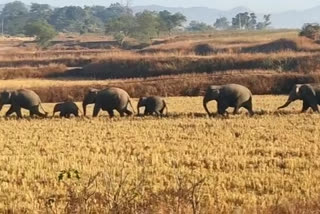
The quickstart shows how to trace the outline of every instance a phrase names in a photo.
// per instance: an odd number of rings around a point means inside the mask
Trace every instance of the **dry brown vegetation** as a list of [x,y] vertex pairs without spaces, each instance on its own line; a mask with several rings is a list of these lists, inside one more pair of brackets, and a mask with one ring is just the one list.
[[[79,37],[59,35],[54,45],[46,50],[38,50],[29,39],[22,40],[18,38],[0,39],[0,90],[6,89],[29,88],[35,90],[45,103],[44,108],[51,113],[54,103],[71,97],[76,101],[81,101],[88,88],[121,87],[130,93],[135,105],[138,97],[146,95],[160,95],[165,97],[169,107],[169,115],[163,118],[137,117],[107,119],[105,111],[99,118],[82,118],[62,119],[58,118],[32,119],[26,116],[23,120],[2,117],[7,107],[0,114],[0,213],[267,213],[319,213],[320,183],[319,135],[318,114],[298,114],[302,104],[298,102],[283,111],[276,111],[277,107],[285,102],[287,96],[260,96],[256,95],[288,93],[294,83],[320,82],[319,66],[320,46],[308,39],[298,37],[297,31],[266,31],[261,32],[216,32],[208,34],[197,34],[179,35],[155,41],[153,45],[143,49],[123,50],[107,37],[88,35]],[[253,92],[255,116],[250,118],[245,113],[227,118],[208,118],[202,108],[201,96],[209,84],[237,83],[245,85]],[[203,55],[195,53],[195,47],[204,44],[214,51]],[[212,111],[216,110],[215,104],[211,104]]]
[[[298,114],[302,104],[298,101],[285,111],[275,112],[276,108],[285,102],[287,96],[254,96],[255,117],[250,118],[242,111],[241,115],[231,116],[227,119],[219,118],[208,119],[202,107],[202,97],[190,98],[186,97],[166,98],[169,108],[169,116],[161,119],[150,117],[136,117],[107,119],[105,112],[98,118],[61,119],[57,118],[39,119],[1,119],[0,135],[1,139],[0,150],[1,198],[0,213],[174,213],[316,213],[320,211],[318,201],[320,190],[319,175],[319,136],[318,114]],[[54,104],[45,104],[44,108],[48,111],[52,110]],[[215,105],[211,104],[211,109],[215,111]]]
[[207,87],[212,84],[226,84],[231,82],[246,85],[255,94],[277,94],[288,93],[294,84],[307,82],[312,83],[319,82],[320,76],[319,74],[306,75],[302,74],[280,74],[273,71],[263,72],[259,70],[255,71],[250,70],[241,72],[235,71],[231,71],[214,74],[187,74],[171,76],[164,76],[144,79],[144,78],[113,80],[67,80],[63,79],[57,80],[36,80],[32,79],[28,80],[21,79],[15,80],[0,80],[0,89],[10,89],[27,88],[35,90],[40,96],[44,102],[58,102],[71,96],[77,101],[81,101],[89,88],[95,88],[100,89],[113,86],[123,88],[133,97],[139,97],[149,95],[172,96],[198,96],[203,95]]
[[[11,48],[0,54],[0,79],[33,78],[88,79],[98,79],[157,78],[161,80],[163,75],[165,80],[171,77],[175,80],[179,78],[186,79],[181,74],[199,75],[204,83],[203,77],[212,75],[214,79],[217,73],[232,70],[240,74],[247,73],[247,79],[256,79],[250,76],[250,69],[255,75],[258,71],[262,76],[269,75],[270,70],[275,71],[275,78],[288,79],[287,85],[291,85],[291,77],[295,76],[296,82],[302,82],[310,79],[310,74],[316,76],[319,69],[319,45],[306,38],[299,38],[297,31],[268,31],[264,32],[216,32],[209,34],[199,34],[181,35],[156,41],[155,44],[141,50],[122,50],[115,46],[111,48],[102,49],[79,47],[71,47],[67,50],[60,48],[66,42],[77,42],[104,41],[111,42],[109,38],[101,36],[95,39],[91,36],[80,38],[68,37],[64,38],[60,35],[59,46],[55,45],[47,50],[42,51],[19,44],[18,41],[9,43],[1,42],[2,46],[13,44]],[[214,51],[205,56],[196,55],[194,48],[201,43],[211,46]],[[273,81],[273,77],[265,82],[266,88],[276,88],[278,81]],[[246,79],[242,76],[233,75],[229,82],[237,82],[241,79]],[[259,93],[287,92],[277,89],[272,91],[268,90],[264,91],[253,89]],[[182,89],[173,95],[185,95],[190,93]],[[187,78],[185,85],[189,85]],[[245,80],[244,84],[249,85]]]

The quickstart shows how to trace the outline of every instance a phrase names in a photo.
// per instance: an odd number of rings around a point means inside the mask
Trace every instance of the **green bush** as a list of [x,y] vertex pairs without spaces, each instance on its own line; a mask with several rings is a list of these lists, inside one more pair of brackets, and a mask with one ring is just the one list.
[[50,40],[54,38],[57,34],[54,28],[49,24],[44,21],[33,21],[35,22],[28,23],[25,27],[25,34],[28,36],[35,36],[36,38],[37,43],[41,46],[46,46],[48,45]]

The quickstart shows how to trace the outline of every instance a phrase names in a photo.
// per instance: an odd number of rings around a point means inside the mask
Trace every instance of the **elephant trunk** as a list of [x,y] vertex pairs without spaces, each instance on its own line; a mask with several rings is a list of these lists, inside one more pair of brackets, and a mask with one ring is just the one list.
[[280,109],[285,108],[291,104],[292,100],[291,99],[287,99],[289,100],[283,105],[277,108]]
[[203,99],[203,106],[208,115],[211,116],[211,114],[208,109],[207,105],[208,101],[206,97]]
[[280,109],[285,108],[291,104],[291,103],[297,99],[294,95],[290,94],[290,95],[286,103],[283,105],[277,108]]

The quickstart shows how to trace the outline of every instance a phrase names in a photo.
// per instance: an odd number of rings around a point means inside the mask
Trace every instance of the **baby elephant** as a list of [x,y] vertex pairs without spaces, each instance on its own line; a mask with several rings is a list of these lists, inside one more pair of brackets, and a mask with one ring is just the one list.
[[142,107],[145,107],[144,115],[151,115],[154,113],[158,116],[162,116],[165,108],[168,114],[168,109],[166,103],[161,97],[157,96],[151,96],[149,97],[142,97],[140,98],[137,106],[138,114],[139,115],[140,115],[140,111],[138,110]]
[[74,102],[70,101],[65,101],[67,102],[59,103],[54,106],[53,115],[54,116],[56,112],[60,112],[60,117],[62,117],[69,118],[71,114],[72,114],[77,117],[79,116],[79,109],[77,105]]

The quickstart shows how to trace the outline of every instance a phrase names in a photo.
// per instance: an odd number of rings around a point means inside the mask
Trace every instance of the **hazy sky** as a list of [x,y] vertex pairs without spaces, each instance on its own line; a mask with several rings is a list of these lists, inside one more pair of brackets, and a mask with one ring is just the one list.
[[[220,9],[230,9],[239,6],[243,6],[248,7],[253,10],[257,12],[277,12],[289,10],[301,10],[309,8],[316,6],[320,6],[320,0],[131,0],[132,5],[146,5],[155,4],[164,6],[179,7],[184,7],[201,6]],[[107,6],[111,3],[121,1],[121,0],[57,0],[20,0],[26,3],[36,2],[39,3],[46,3],[50,4],[54,6],[77,5],[83,6],[84,5],[102,5]],[[7,0],[0,0],[0,3],[7,3],[13,1]],[[122,0],[124,3],[127,0]]]

